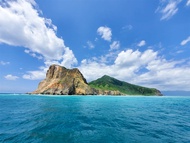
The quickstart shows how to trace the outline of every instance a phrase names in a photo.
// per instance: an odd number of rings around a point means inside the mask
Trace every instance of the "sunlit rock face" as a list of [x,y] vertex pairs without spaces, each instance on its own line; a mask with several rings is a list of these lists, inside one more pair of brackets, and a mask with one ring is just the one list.
[[73,69],[68,69],[64,67],[56,65],[51,65],[49,68],[49,69],[46,74],[46,78],[42,81],[40,82],[37,90],[31,93],[34,94],[44,94],[63,95],[82,95],[93,94],[95,93],[93,89],[89,86],[88,85],[85,78],[84,78],[82,74],[77,68]]

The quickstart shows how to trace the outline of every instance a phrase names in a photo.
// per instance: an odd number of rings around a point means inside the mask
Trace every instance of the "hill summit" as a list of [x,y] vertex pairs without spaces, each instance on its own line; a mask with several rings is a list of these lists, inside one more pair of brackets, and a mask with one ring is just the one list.
[[50,66],[46,74],[46,78],[42,81],[39,84],[37,90],[36,90],[30,94],[41,94],[62,95],[161,95],[161,93],[159,90],[150,88],[143,87],[131,84],[126,82],[120,81],[114,78],[110,77],[106,75],[96,80],[91,82],[88,84],[86,80],[80,71],[76,68],[72,69],[68,69],[64,67],[55,64]]
[[119,80],[114,78],[107,75],[104,75],[104,76],[96,80],[89,83],[89,84],[92,88],[104,90],[117,90],[124,94],[131,95],[161,95],[161,92],[158,90],[154,88],[149,88],[136,85],[132,84],[122,81]]

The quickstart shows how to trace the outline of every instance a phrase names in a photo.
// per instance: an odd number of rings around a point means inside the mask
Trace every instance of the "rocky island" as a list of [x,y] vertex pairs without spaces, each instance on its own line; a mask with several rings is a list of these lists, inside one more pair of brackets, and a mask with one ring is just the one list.
[[46,74],[46,78],[42,81],[39,84],[37,89],[33,92],[30,93],[33,94],[40,94],[61,95],[158,95],[162,95],[160,91],[156,89],[152,88],[148,88],[131,84],[126,82],[120,81],[114,78],[110,77],[106,75],[96,80],[91,82],[88,84],[86,80],[80,71],[76,68],[72,69],[68,69],[64,67],[57,65],[51,65],[48,70]]

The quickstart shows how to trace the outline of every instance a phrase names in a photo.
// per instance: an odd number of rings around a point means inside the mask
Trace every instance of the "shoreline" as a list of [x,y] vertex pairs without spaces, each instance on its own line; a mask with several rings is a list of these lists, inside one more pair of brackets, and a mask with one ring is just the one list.
[[38,97],[36,96],[41,97],[157,97],[155,98],[160,97],[167,98],[169,97],[174,98],[178,98],[182,97],[182,98],[186,97],[190,97],[190,94],[189,96],[185,95],[176,95],[178,96],[174,95],[167,95],[159,96],[151,95],[153,96],[138,95],[54,95],[48,94],[50,95],[46,94],[35,94],[19,93],[0,93],[0,97],[2,95],[10,95],[17,96],[21,95],[26,96],[33,96]]

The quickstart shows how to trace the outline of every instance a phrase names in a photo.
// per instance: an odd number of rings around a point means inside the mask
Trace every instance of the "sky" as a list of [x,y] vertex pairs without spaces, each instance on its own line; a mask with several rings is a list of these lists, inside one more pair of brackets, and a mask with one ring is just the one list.
[[190,91],[190,0],[50,0],[46,1],[42,0],[0,0],[0,92],[20,92],[22,93],[34,91],[37,87],[39,82],[45,78],[46,72],[51,64],[57,64],[69,68],[78,68],[89,82],[98,78],[104,75],[108,75],[123,81],[139,85],[158,89],[162,91],[174,91],[179,90]]

